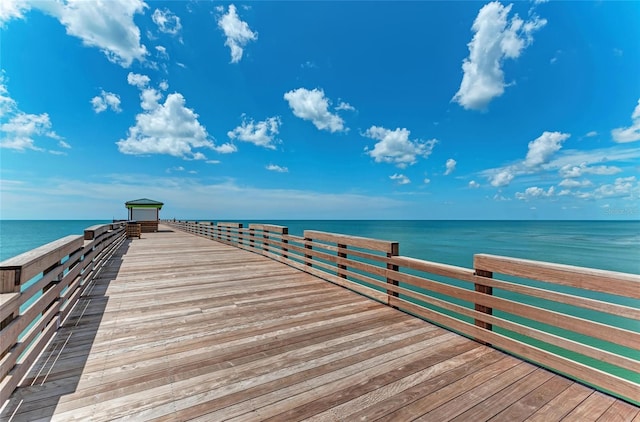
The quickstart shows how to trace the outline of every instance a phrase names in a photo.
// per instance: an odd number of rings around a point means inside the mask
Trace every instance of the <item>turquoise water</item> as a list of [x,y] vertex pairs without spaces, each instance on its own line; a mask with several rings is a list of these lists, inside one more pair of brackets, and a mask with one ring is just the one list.
[[[271,220],[258,222],[288,226],[291,234],[302,235],[304,230],[316,230],[398,241],[401,255],[472,268],[474,253],[486,253],[640,274],[640,221],[370,221],[340,220]],[[74,220],[34,221],[0,220],[0,261],[70,234],[82,234],[85,228],[97,224],[110,223],[105,220]],[[240,221],[248,225],[249,221]]]
[[[51,221],[35,220],[0,220],[0,261],[10,258],[37,247],[69,235],[82,235],[85,228],[98,224],[110,223],[112,221],[100,220],[55,220]],[[31,304],[41,296],[41,293],[37,293],[21,306],[20,312],[24,312]],[[20,289],[24,291],[41,277],[37,276],[22,285]],[[22,336],[36,322],[35,321],[23,331]]]
[[97,224],[102,224],[111,223],[111,220],[54,220],[50,221],[38,220],[0,220],[0,261],[4,260],[42,245],[69,235],[83,235],[84,229]]
[[617,271],[640,274],[640,221],[334,221],[330,220],[312,221],[283,221],[274,220],[260,222],[288,226],[290,234],[301,235],[305,229],[347,234],[380,239],[398,241],[400,245],[400,255],[472,268],[474,254],[485,253]]

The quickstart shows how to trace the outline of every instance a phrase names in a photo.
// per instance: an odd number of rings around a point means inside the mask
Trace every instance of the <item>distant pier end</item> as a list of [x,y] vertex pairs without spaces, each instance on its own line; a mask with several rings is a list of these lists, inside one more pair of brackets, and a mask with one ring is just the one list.
[[164,204],[161,202],[145,198],[127,201],[125,205],[128,210],[128,220],[132,221],[137,221],[141,226],[141,231],[144,233],[157,232],[158,230],[159,212]]

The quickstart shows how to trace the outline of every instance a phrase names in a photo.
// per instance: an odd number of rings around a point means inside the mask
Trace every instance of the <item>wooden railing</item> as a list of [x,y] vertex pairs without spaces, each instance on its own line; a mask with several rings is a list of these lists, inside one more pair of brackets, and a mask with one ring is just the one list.
[[482,254],[475,255],[473,269],[399,256],[399,244],[395,242],[307,230],[302,237],[289,234],[287,227],[263,224],[216,223],[206,222],[165,221],[172,227],[261,254],[457,332],[573,378],[638,405],[640,388],[640,275],[615,272]]
[[93,226],[86,229],[84,235],[70,235],[4,261],[0,263],[0,406],[6,401],[18,385],[44,347],[65,320],[85,289],[100,272],[103,265],[125,239],[124,224],[119,223]]

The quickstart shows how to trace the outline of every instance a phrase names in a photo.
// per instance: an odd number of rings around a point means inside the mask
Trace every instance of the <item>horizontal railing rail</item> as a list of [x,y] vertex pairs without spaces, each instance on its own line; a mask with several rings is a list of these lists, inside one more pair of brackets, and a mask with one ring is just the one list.
[[0,262],[0,404],[4,403],[19,384],[45,346],[65,320],[87,286],[97,275],[106,261],[125,240],[124,224],[120,223],[91,226],[84,231],[84,235],[73,235],[62,238],[4,261]]
[[302,236],[289,235],[287,227],[263,224],[220,223],[206,222],[166,221],[171,227],[261,254],[442,326],[550,369],[637,404],[640,384],[640,275],[483,254],[474,255],[473,269],[399,256],[399,244],[395,242],[307,230]]

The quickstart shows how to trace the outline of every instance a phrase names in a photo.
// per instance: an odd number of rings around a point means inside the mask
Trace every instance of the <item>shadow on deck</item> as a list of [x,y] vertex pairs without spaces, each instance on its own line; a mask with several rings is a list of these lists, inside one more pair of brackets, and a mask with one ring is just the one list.
[[0,420],[51,420],[61,397],[76,391],[109,300],[107,293],[110,283],[116,279],[122,263],[122,256],[127,253],[131,240],[126,240],[108,260],[98,276],[87,288],[70,315],[44,350],[21,384],[21,387],[16,390],[0,414]]

